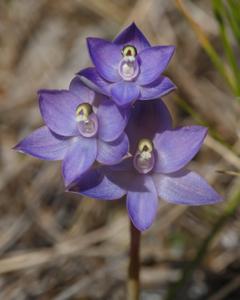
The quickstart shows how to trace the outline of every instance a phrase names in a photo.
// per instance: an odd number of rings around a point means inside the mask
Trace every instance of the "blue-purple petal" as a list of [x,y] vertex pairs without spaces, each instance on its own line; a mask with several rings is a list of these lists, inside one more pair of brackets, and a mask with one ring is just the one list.
[[79,76],[77,76],[73,78],[73,79],[70,83],[69,90],[79,98],[81,102],[88,103],[92,104],[95,98],[95,92],[85,85],[81,80]]
[[96,158],[97,154],[97,142],[95,138],[85,138],[78,136],[73,142],[66,155],[63,162],[62,169],[65,185],[67,186],[74,181],[90,168],[93,164]]
[[128,151],[129,145],[127,136],[124,132],[116,141],[112,142],[106,142],[99,140],[98,141],[98,151],[97,158],[96,158],[98,162],[107,165],[111,165],[119,163],[127,153]]
[[87,68],[80,71],[78,74],[82,82],[86,85],[91,89],[98,93],[101,93],[106,95],[109,96],[110,94],[111,83],[103,79],[99,74],[96,69],[97,68],[90,67],[92,68]]
[[130,45],[134,46],[137,50],[139,52],[145,49],[150,47],[150,44],[146,38],[136,25],[137,24],[133,23],[132,24],[122,31],[119,34],[114,40],[114,43],[117,44],[124,46],[126,45]]
[[182,168],[196,155],[200,148],[206,136],[207,132],[207,128],[200,126],[187,126],[185,127],[177,128],[173,130],[168,130],[161,133],[156,136],[154,140],[154,146],[156,150],[157,154],[155,169],[156,172],[165,173],[169,173],[177,171]]
[[114,104],[110,99],[102,99],[98,107],[98,112],[97,112],[99,124],[98,130],[98,134],[99,138],[107,142],[116,140],[122,133],[127,123],[128,117],[128,110],[124,109],[121,109]]
[[82,102],[80,98],[74,94],[68,91],[64,90],[41,90],[38,92],[39,96],[39,103],[41,114],[47,126],[54,132],[60,135],[65,136],[74,136],[78,135],[77,125],[75,117],[76,108]]
[[155,46],[146,49],[143,51],[138,55],[138,59],[140,60],[140,73],[137,79],[137,82],[141,85],[145,85],[149,84],[158,78],[165,69],[167,66],[174,52],[175,48],[174,46]]
[[120,82],[113,84],[111,88],[111,95],[116,104],[120,106],[127,106],[138,99],[140,92],[140,90],[138,86],[133,82],[120,81]]
[[160,76],[160,77],[150,84],[143,86],[140,87],[140,100],[145,100],[154,99],[160,97],[161,97],[169,93],[176,88],[175,84],[167,77],[164,76]]
[[130,149],[131,155],[135,153],[137,145],[140,139],[145,138],[152,140],[156,134],[172,128],[172,119],[170,114],[165,104],[161,99],[156,99],[158,100],[138,101],[134,104],[134,108],[132,109],[129,121],[127,126],[126,131],[128,135],[130,144]]
[[14,150],[25,153],[44,160],[62,160],[65,156],[67,152],[70,145],[70,139],[65,137],[59,136],[50,131],[46,126],[44,126],[34,131],[29,135],[17,144],[14,148]]
[[[136,186],[136,191],[128,191],[127,196],[127,207],[130,218],[134,225],[138,230],[143,231],[149,228],[152,224],[155,218],[157,212],[158,206],[158,198],[155,186],[151,176],[143,175],[136,178],[136,180],[132,184]],[[140,178],[141,182],[144,177],[144,186],[146,190],[144,191],[139,190],[138,188],[142,183],[138,181]]]
[[121,53],[121,47],[105,40],[98,38],[88,38],[87,41],[89,52],[91,59],[100,75],[105,79],[111,82],[115,82],[121,79],[118,71],[118,67],[121,59],[122,58]]
[[175,204],[192,205],[192,206],[214,204],[220,202],[222,198],[203,178],[196,173],[191,171],[186,170],[182,170],[175,173],[167,175],[159,174],[154,174],[153,176],[156,188],[157,188],[158,194],[161,198],[171,203]]
[[106,175],[110,181],[116,184],[123,189],[130,192],[139,192],[139,193],[143,192],[143,193],[148,191],[148,189],[145,185],[145,176],[140,174],[134,170],[132,157],[129,157],[125,158],[118,164],[110,166],[106,166],[104,169]]
[[104,168],[100,168],[96,169],[92,169],[83,174],[77,181],[70,185],[68,191],[79,193],[86,196],[97,199],[104,200],[112,200],[119,199],[125,195],[126,191],[117,184],[113,182],[105,175]]

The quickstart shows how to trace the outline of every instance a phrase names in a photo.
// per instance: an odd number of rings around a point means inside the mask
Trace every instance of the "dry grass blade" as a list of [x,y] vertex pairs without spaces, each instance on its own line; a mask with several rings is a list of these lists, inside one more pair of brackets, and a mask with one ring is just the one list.
[[210,136],[207,136],[205,140],[205,145],[212,149],[222,157],[229,163],[233,165],[235,167],[240,170],[240,157],[237,156],[234,152],[230,150],[219,142]]
[[208,37],[207,37],[202,29],[199,25],[192,17],[190,13],[189,13],[184,5],[182,0],[175,0],[176,4],[178,8],[186,18],[194,31],[202,47],[203,47],[210,57],[218,70],[229,84],[233,91],[235,90],[234,82],[233,81],[233,77],[229,69],[226,68],[221,59],[209,41]]
[[125,224],[122,223],[122,220],[118,220],[118,224],[114,227],[112,229],[107,226],[103,228],[98,229],[82,237],[69,240],[59,243],[50,249],[46,249],[23,253],[16,254],[12,254],[7,257],[0,259],[0,274],[16,271],[29,268],[41,266],[41,265],[51,263],[61,258],[72,257],[76,256],[81,255],[82,251],[85,251],[87,248],[96,243],[105,241],[105,240],[113,237],[126,228]]

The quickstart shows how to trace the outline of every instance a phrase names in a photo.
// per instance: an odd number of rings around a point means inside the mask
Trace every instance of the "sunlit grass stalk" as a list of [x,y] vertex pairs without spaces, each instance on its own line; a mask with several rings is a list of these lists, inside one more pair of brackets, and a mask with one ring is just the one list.
[[[240,17],[239,20],[238,20],[235,15],[236,14],[235,9],[231,6],[230,2],[227,2],[226,8],[225,11],[226,17],[230,25],[234,36],[236,40],[240,47]],[[238,8],[238,11],[240,11],[240,3]]]
[[230,8],[231,8],[231,12],[235,20],[236,20],[239,26],[240,22],[240,5],[239,0],[228,0],[226,1]]
[[229,149],[232,150],[230,146],[224,141],[219,133],[213,128],[210,125],[207,121],[202,119],[200,115],[183,99],[178,95],[174,95],[174,97],[173,98],[182,109],[184,111],[187,113],[200,125],[208,127],[209,132],[212,137]]
[[212,0],[214,14],[218,23],[219,28],[219,32],[227,59],[230,66],[234,75],[234,92],[236,96],[240,96],[240,71],[236,57],[234,53],[233,48],[230,42],[229,37],[227,30],[226,17],[226,8],[223,3],[222,0]]
[[213,46],[211,44],[208,38],[202,29],[198,24],[187,11],[181,0],[175,0],[177,8],[181,11],[188,21],[190,25],[196,34],[197,38],[198,38],[199,42],[208,55],[218,71],[227,82],[230,87],[235,94],[236,88],[233,75],[231,71],[231,70],[224,65],[224,63],[221,58],[215,50]]
[[240,190],[238,190],[229,201],[226,206],[223,212],[215,224],[212,228],[210,232],[203,241],[199,247],[195,257],[185,268],[182,274],[181,278],[169,291],[167,295],[166,300],[170,300],[185,299],[187,292],[186,286],[188,283],[194,272],[203,260],[211,244],[216,236],[230,219],[236,212],[240,204]]

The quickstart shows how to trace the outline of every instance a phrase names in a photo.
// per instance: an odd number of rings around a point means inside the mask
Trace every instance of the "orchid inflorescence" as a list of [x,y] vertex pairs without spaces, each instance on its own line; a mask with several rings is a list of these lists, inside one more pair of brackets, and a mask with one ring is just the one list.
[[62,160],[62,172],[67,191],[79,193],[96,199],[109,200],[119,199],[126,195],[126,202],[129,215],[132,222],[137,229],[143,231],[150,227],[156,215],[158,204],[158,197],[175,204],[196,205],[212,204],[220,201],[221,197],[208,184],[203,178],[196,173],[185,168],[188,163],[198,152],[207,133],[207,128],[200,126],[189,126],[173,128],[171,116],[161,97],[174,90],[175,86],[170,79],[162,75],[174,52],[175,46],[152,46],[134,23],[122,31],[112,42],[97,38],[88,38],[87,43],[90,56],[94,66],[80,71],[71,82],[68,90],[42,90],[38,91],[40,112],[46,125],[36,130],[16,145],[15,149],[39,158],[47,160]]

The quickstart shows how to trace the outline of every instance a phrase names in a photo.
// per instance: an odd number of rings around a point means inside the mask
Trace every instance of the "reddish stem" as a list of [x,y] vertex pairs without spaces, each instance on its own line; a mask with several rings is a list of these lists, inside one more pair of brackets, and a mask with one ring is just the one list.
[[140,263],[140,244],[141,232],[137,229],[134,226],[131,221],[130,228],[130,255],[129,253],[130,259],[129,263],[128,276],[128,300],[139,300],[139,296],[140,294],[139,289],[140,285],[139,283]]

